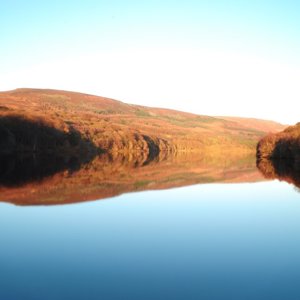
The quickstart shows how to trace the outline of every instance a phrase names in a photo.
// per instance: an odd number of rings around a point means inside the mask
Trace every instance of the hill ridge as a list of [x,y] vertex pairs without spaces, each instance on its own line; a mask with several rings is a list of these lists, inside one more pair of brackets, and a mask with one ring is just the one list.
[[0,93],[0,117],[12,115],[16,115],[32,119],[40,119],[63,132],[74,130],[81,134],[83,140],[88,140],[104,152],[116,153],[151,152],[167,151],[174,152],[180,151],[189,152],[202,151],[218,152],[222,151],[239,152],[255,151],[256,144],[261,137],[270,132],[276,132],[284,129],[284,125],[275,122],[250,118],[220,117],[201,115],[164,108],[154,108],[145,106],[130,104],[110,98],[75,92],[50,89],[22,88]]

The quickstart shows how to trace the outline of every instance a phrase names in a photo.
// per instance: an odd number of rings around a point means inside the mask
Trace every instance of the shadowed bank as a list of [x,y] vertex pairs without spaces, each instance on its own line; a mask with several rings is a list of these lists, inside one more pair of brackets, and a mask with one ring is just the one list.
[[90,141],[82,136],[78,131],[71,127],[62,130],[55,128],[55,124],[48,123],[40,118],[30,118],[20,115],[6,115],[0,117],[0,186],[19,186],[26,183],[36,181],[40,181],[59,172],[67,170],[71,172],[78,170],[85,164],[94,159],[97,154],[101,151]]
[[83,137],[81,133],[71,126],[61,129],[56,128],[57,125],[38,117],[31,117],[20,115],[5,115],[0,117],[0,155],[14,155],[30,153],[31,154],[36,154],[71,155],[86,155],[84,156],[94,155],[100,150],[87,138]]
[[[39,182],[50,176],[66,171],[69,175],[79,170],[93,160],[100,154],[106,152],[95,144],[90,139],[83,137],[81,133],[71,126],[57,129],[59,125],[48,122],[41,118],[18,115],[5,115],[0,117],[0,186],[5,187],[21,186],[28,183]],[[141,164],[146,165],[157,158],[160,152],[160,148],[151,137],[144,135],[143,136],[147,150],[134,153],[136,166]],[[113,154],[108,154],[104,163],[113,163],[114,159]],[[126,156],[123,155],[123,160],[130,159],[130,153]]]
[[290,126],[282,132],[275,134],[270,134],[262,139],[257,146],[257,167],[266,178],[283,180],[293,184],[297,187],[300,187],[300,122],[294,126]]
[[20,204],[57,204],[99,199],[115,196],[127,192],[176,187],[200,183],[223,182],[249,182],[263,179],[256,171],[255,160],[255,147],[258,139],[270,131],[278,131],[284,127],[280,124],[262,120],[224,117],[220,118],[198,115],[165,109],[137,106],[106,98],[77,93],[52,90],[19,89],[0,93],[0,165],[1,169],[0,184],[0,200]]

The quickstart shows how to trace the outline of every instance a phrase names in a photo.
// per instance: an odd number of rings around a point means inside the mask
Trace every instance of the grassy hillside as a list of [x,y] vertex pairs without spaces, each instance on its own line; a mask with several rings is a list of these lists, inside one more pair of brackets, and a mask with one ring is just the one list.
[[223,119],[229,121],[237,122],[242,126],[246,128],[253,128],[259,131],[266,132],[270,132],[275,133],[281,131],[284,127],[288,127],[285,125],[280,125],[276,122],[268,120],[264,120],[253,118],[230,117],[229,117],[228,116],[224,117],[220,117]]
[[[246,119],[220,118],[198,115],[165,109],[144,107],[125,103],[107,98],[71,92],[52,90],[30,89],[18,89],[0,93],[0,147],[2,152],[9,153],[15,151],[45,151],[45,149],[59,149],[60,153],[80,150],[90,152],[95,150],[104,152],[125,154],[146,152],[151,156],[157,156],[160,151],[177,152],[183,152],[208,151],[212,153],[224,152],[254,152],[257,141],[268,132],[283,130],[283,125],[267,121]],[[19,137],[25,134],[21,123],[40,124],[34,131],[30,129],[25,139]],[[52,143],[45,144],[44,132],[48,132],[46,140],[56,140]],[[7,124],[17,121],[19,125],[13,128]]]

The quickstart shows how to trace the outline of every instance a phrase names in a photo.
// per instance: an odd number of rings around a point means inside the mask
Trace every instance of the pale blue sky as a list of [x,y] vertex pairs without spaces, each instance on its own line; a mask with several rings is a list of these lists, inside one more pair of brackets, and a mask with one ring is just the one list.
[[39,87],[63,89],[86,92],[144,105],[168,107],[202,114],[219,115],[235,115],[259,117],[291,123],[299,121],[295,109],[300,97],[299,85],[300,75],[300,1],[185,1],[181,3],[173,1],[52,1],[0,1],[0,73],[1,91],[21,87]]

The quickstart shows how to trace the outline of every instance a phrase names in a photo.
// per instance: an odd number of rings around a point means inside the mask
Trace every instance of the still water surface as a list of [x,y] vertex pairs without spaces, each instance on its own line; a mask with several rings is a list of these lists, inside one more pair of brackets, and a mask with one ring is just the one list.
[[291,184],[276,181],[253,183],[203,184],[158,191],[146,191],[126,194],[105,200],[58,206],[17,206],[0,202],[0,299],[11,300],[109,299],[150,300],[167,299],[188,299],[289,300],[300,300],[300,194]]

